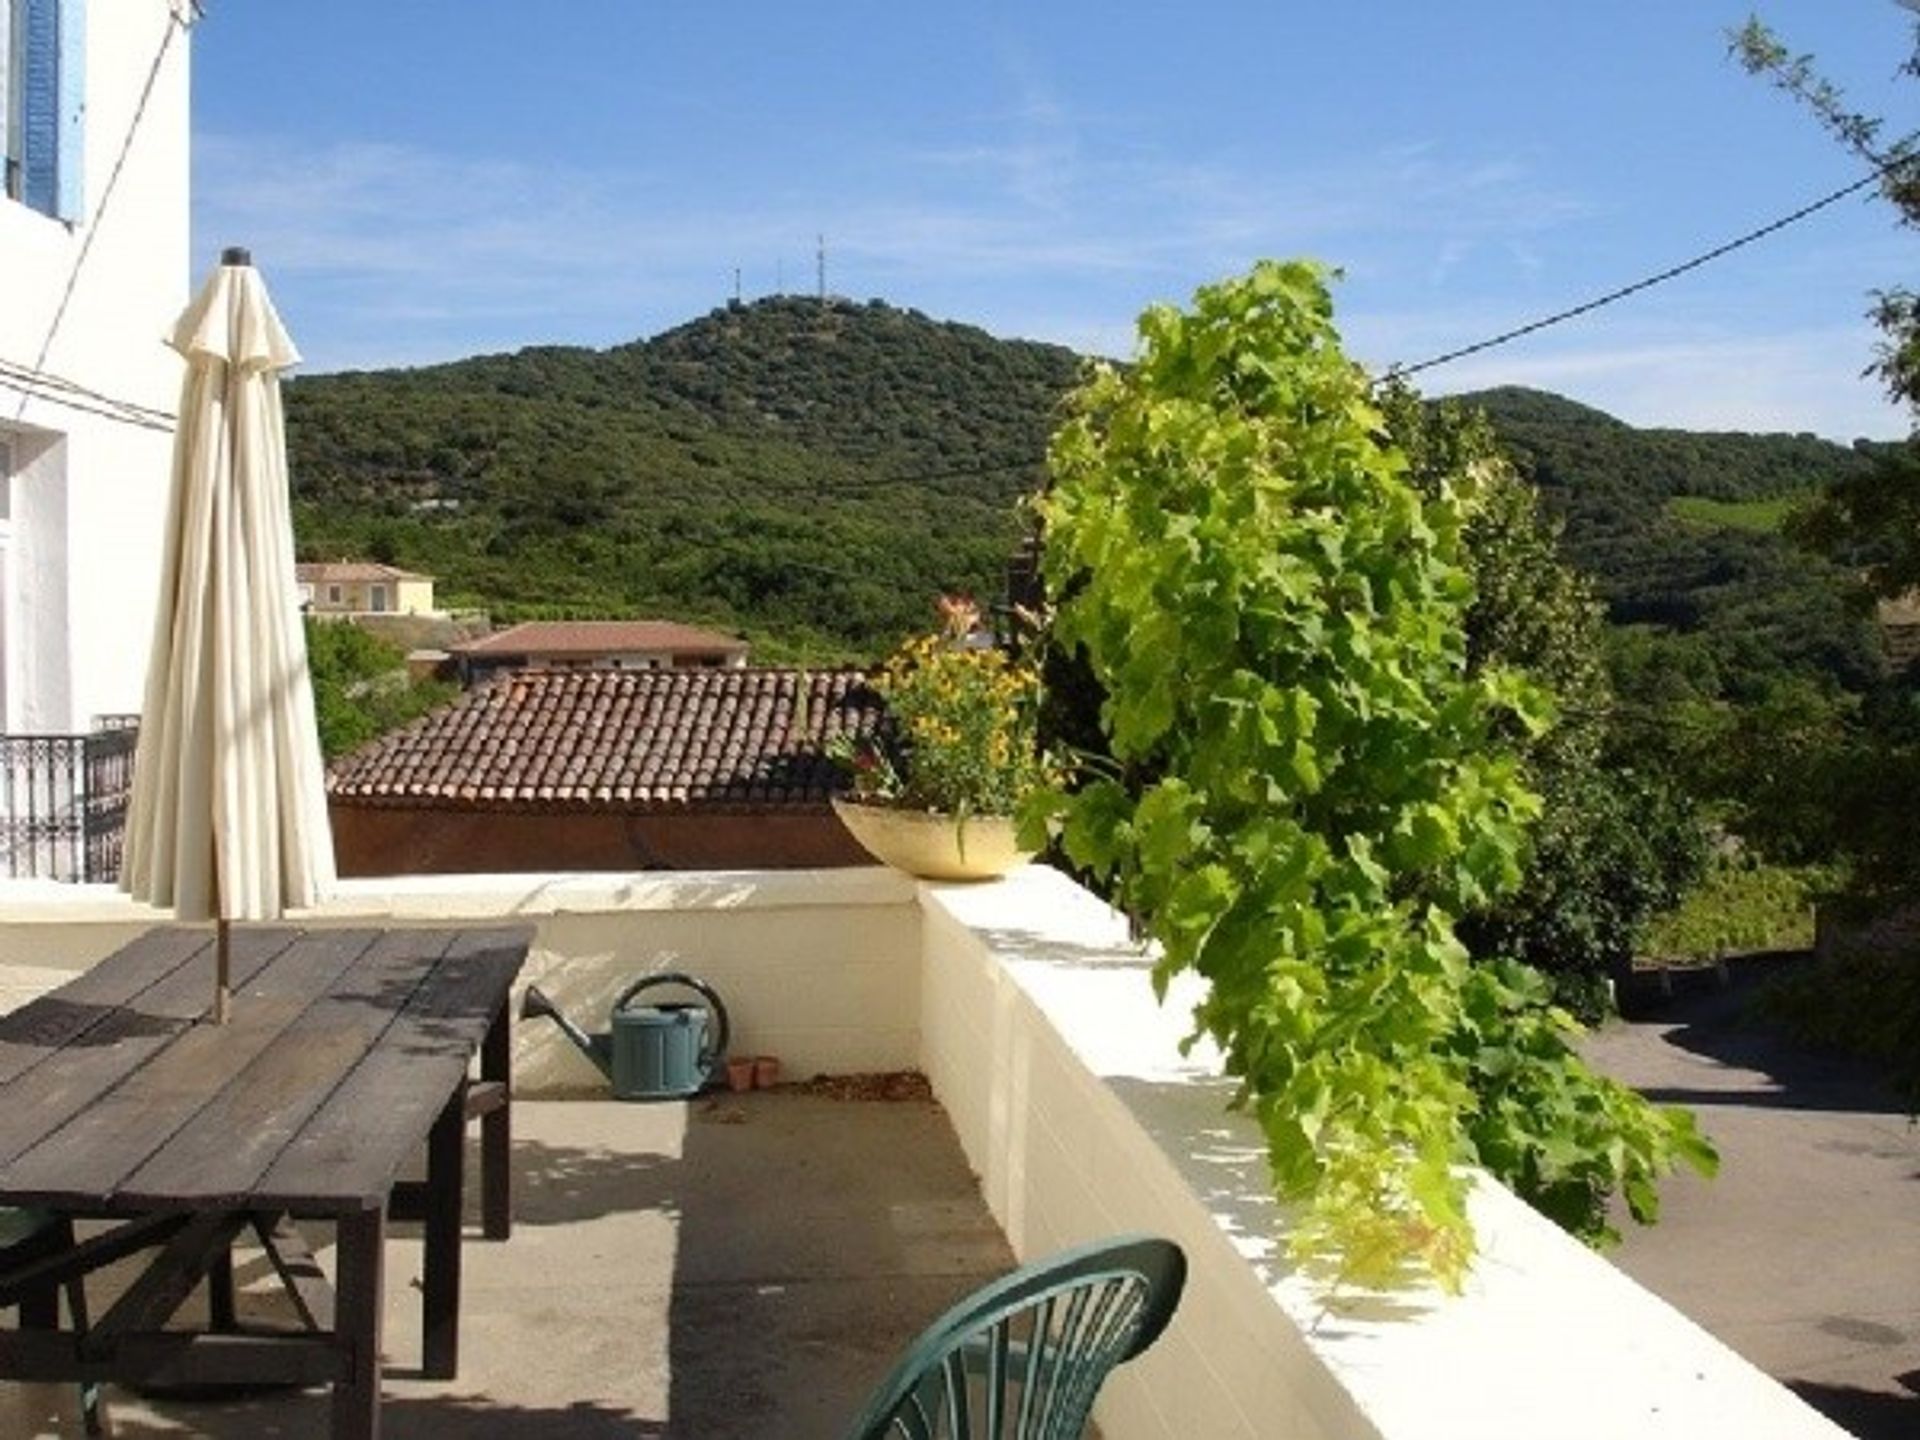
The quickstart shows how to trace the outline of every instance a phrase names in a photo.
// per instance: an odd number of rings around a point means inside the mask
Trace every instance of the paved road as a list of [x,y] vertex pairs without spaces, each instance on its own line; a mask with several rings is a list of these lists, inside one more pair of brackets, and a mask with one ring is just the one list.
[[1684,986],[1645,1020],[1614,1024],[1590,1039],[1587,1052],[1600,1067],[1659,1099],[1692,1107],[1722,1153],[1721,1175],[1709,1183],[1687,1174],[1667,1182],[1661,1224],[1650,1229],[1633,1228],[1612,1258],[1627,1272],[1857,1435],[1870,1440],[1916,1440],[1920,1435],[1920,1131],[1864,1068],[1840,1058],[1806,1053],[1745,1018],[1753,989],[1789,961],[1755,961],[1735,969],[1730,986]]

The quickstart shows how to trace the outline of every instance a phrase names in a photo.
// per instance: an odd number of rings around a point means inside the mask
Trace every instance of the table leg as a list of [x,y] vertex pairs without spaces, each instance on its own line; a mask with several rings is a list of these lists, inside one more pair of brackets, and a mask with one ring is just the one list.
[[207,1275],[210,1329],[219,1333],[232,1333],[237,1330],[234,1269],[231,1246],[222,1246],[211,1259]]
[[503,1241],[511,1237],[512,1180],[511,1175],[511,1004],[504,998],[483,1042],[480,1060],[480,1079],[501,1085],[501,1102],[481,1120],[481,1168],[483,1233],[488,1240]]
[[423,1375],[429,1379],[452,1379],[457,1372],[466,1097],[464,1080],[444,1107],[429,1136],[424,1231],[423,1322]]
[[334,1327],[337,1342],[346,1350],[350,1369],[349,1378],[335,1383],[331,1408],[331,1440],[379,1440],[381,1381],[382,1273],[385,1227],[385,1209],[378,1207],[340,1218],[337,1228],[337,1283]]

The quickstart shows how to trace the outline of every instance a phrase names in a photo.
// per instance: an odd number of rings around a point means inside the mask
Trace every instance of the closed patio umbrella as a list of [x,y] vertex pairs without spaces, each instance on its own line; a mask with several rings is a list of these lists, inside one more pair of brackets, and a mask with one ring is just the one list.
[[215,1019],[224,1023],[228,1009],[228,921],[278,919],[286,909],[311,905],[334,880],[333,854],[295,571],[279,374],[299,358],[246,251],[230,249],[167,340],[186,360],[174,450],[160,589],[128,818],[122,884],[135,898],[173,909],[180,920],[217,922]]

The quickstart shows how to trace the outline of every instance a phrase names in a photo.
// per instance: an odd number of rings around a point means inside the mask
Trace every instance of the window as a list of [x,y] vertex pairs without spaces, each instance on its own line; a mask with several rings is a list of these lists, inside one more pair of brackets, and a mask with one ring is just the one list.
[[327,600],[329,605],[337,607],[342,603],[343,595],[342,585],[330,583],[327,587]]
[[387,587],[382,584],[373,584],[370,588],[369,610],[378,613],[383,613],[388,610]]
[[82,172],[83,148],[85,21],[84,0],[0,0],[0,151],[4,156],[4,194],[52,217],[75,223],[83,217]]

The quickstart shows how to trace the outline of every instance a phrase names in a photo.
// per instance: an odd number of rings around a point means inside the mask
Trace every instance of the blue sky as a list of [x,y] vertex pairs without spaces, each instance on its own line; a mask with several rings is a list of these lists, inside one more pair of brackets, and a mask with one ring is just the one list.
[[[1861,169],[1791,104],[1727,60],[1725,32],[1749,12],[1734,0],[1623,0],[1579,6],[1527,0],[1176,5],[1172,3],[651,5],[635,0],[392,0],[291,4],[212,0],[194,34],[194,246],[200,268],[226,243],[250,244],[312,370],[414,364],[547,342],[606,346],[675,326],[743,293],[814,289],[816,235],[826,235],[829,290],[1091,351],[1129,354],[1137,312],[1269,256],[1311,255],[1345,270],[1335,298],[1350,350],[1376,369],[1454,348],[1663,268],[1847,184]],[[1872,357],[1867,291],[1912,278],[1915,238],[1880,201],[1851,200],[1689,276],[1548,333],[1421,376],[1430,393],[1506,382],[1550,387],[1639,423],[1894,436],[1906,422],[1859,373]],[[1896,79],[1912,17],[1890,0],[1769,0],[1760,13],[1898,129],[1914,126],[1920,84]]]

